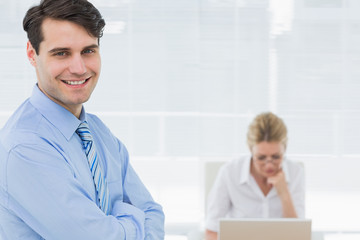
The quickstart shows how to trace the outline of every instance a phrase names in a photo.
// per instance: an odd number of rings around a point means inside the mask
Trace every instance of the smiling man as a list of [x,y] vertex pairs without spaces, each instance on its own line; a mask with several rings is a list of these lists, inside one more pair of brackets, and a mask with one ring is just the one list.
[[41,43],[37,52],[29,41],[27,45],[27,54],[31,64],[35,67],[38,80],[38,88],[51,100],[65,108],[79,118],[83,103],[88,100],[97,83],[100,74],[101,64],[98,42],[98,38],[89,35],[85,28],[72,22],[50,18],[45,18],[42,24],[42,32],[44,39]]
[[37,75],[37,83],[34,87],[32,96],[17,109],[0,132],[0,239],[6,240],[21,239],[97,239],[116,240],[125,239],[164,239],[164,216],[161,206],[155,202],[129,163],[128,153],[125,147],[96,116],[85,112],[83,105],[90,97],[98,81],[101,68],[101,60],[99,50],[99,43],[105,23],[97,9],[86,0],[43,0],[40,4],[29,9],[23,21],[24,29],[27,33],[29,40],[27,44],[27,56]]

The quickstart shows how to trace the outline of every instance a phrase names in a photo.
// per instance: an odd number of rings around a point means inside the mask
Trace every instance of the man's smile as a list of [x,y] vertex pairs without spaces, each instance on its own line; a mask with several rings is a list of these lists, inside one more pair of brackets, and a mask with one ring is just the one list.
[[90,78],[90,77],[83,80],[60,80],[63,82],[69,85],[79,85],[83,84],[90,79]]

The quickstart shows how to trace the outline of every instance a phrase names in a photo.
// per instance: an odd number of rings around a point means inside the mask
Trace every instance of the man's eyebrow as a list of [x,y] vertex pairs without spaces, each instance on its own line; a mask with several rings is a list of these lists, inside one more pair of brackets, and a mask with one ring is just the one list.
[[69,48],[56,48],[49,50],[49,53],[53,53],[57,52],[68,51],[71,49]]
[[[52,53],[66,51],[70,51],[70,48],[55,48],[48,51],[50,52],[48,53]],[[97,44],[92,44],[92,45],[87,46],[82,49],[100,48],[99,47]]]
[[95,48],[99,48],[99,45],[95,44],[91,44],[93,45],[90,45],[84,48],[84,49]]

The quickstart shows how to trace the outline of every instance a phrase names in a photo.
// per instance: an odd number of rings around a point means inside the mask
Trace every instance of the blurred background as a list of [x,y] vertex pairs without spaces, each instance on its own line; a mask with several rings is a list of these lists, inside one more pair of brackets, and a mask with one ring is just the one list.
[[[204,163],[211,161],[227,161],[249,153],[246,144],[246,134],[248,125],[255,115],[264,111],[272,111],[284,119],[289,131],[288,158],[304,163],[306,176],[306,217],[313,220],[313,230],[333,232],[360,232],[360,70],[360,1],[356,0],[128,0],[92,0],[107,22],[101,43],[102,73],[98,85],[89,102],[85,104],[86,110],[99,115],[120,140],[128,147],[132,164],[154,197],[164,208],[166,216],[166,239],[187,239],[182,236],[196,229],[201,229],[204,219]],[[0,68],[0,128],[14,111],[31,93],[36,80],[35,71],[28,62],[25,51],[27,38],[22,28],[22,20],[28,8],[39,1],[35,0],[0,0]]]

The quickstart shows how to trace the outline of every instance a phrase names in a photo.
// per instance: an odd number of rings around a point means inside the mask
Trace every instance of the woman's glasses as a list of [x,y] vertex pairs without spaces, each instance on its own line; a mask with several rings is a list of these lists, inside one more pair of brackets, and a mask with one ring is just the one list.
[[269,156],[263,155],[259,155],[253,156],[253,159],[258,162],[262,164],[264,164],[268,162],[275,163],[276,163],[280,162],[283,157],[283,155],[281,154],[276,154]]

